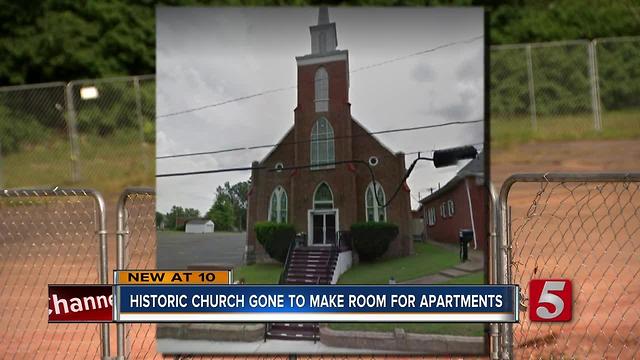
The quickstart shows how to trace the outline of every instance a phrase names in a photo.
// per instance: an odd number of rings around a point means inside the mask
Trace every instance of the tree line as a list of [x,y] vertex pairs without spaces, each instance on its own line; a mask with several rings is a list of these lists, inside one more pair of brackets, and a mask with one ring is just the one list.
[[248,196],[250,185],[250,181],[242,181],[232,185],[226,181],[223,186],[217,186],[216,191],[215,200],[206,214],[202,215],[198,209],[190,208],[185,208],[174,205],[169,212],[163,214],[156,211],[156,225],[160,228],[180,231],[184,231],[187,220],[204,218],[214,221],[216,231],[246,231]]
[[472,6],[483,6],[489,11],[488,19],[491,44],[506,44],[634,35],[640,34],[640,6],[637,1],[571,0],[513,0],[503,1],[481,0],[357,0],[353,1],[283,0],[235,0],[217,1],[195,0],[110,0],[88,1],[66,0],[23,0],[19,1],[0,1],[0,71],[0,85],[33,83],[128,75],[151,74],[155,72],[155,6],[255,6],[276,5],[393,6],[451,5]]

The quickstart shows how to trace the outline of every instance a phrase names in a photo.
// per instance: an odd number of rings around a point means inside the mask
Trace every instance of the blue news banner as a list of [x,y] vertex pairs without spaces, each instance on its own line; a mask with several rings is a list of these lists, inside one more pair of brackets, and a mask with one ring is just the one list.
[[309,286],[281,285],[115,285],[114,321],[126,322],[284,322],[293,321],[316,322],[518,322],[518,287],[514,285],[433,285],[313,285]]

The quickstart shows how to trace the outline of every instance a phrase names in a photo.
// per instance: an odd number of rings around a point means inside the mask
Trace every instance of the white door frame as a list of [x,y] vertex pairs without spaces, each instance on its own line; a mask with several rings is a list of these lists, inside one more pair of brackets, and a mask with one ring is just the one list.
[[313,214],[335,214],[335,227],[336,233],[339,229],[339,209],[334,208],[332,209],[308,209],[308,230],[307,235],[308,233],[307,246],[322,246],[327,245],[323,242],[322,244],[313,244]]

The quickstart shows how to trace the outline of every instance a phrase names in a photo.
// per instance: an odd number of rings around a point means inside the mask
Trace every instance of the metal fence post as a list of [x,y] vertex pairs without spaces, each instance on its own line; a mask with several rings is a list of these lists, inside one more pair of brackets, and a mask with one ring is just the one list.
[[[125,269],[125,258],[124,254],[125,238],[124,240],[125,232],[125,208],[126,200],[128,195],[125,190],[121,195],[117,205],[117,219],[116,246],[117,250],[116,261],[117,261],[116,270],[121,270]],[[117,330],[117,359],[125,359],[125,346],[124,342],[125,336],[125,325],[121,323],[116,324]]]
[[[510,176],[503,184],[499,196],[497,204],[497,223],[499,227],[498,238],[499,247],[498,250],[500,253],[498,257],[499,269],[499,275],[497,278],[500,284],[509,284],[511,281],[510,267],[511,261],[511,246],[509,238],[509,225],[507,201],[510,188],[515,181]],[[513,325],[509,323],[504,323],[500,325],[500,357],[503,359],[513,359]]]
[[80,157],[78,137],[77,121],[73,93],[73,82],[69,82],[66,86],[65,90],[67,107],[67,114],[66,118],[70,144],[70,156],[72,165],[71,174],[72,182],[77,183],[80,179]]
[[533,74],[533,67],[531,49],[531,44],[527,44],[525,48],[526,52],[527,63],[528,75],[528,85],[530,104],[531,122],[532,128],[535,132],[537,129],[537,116],[535,94],[535,90]]
[[[127,204],[129,197],[133,195],[151,195],[156,193],[152,188],[127,188],[120,196],[117,207],[116,256],[117,256],[116,265],[116,270],[125,270],[129,265],[129,259],[126,251],[128,240],[129,230]],[[123,360],[127,358],[129,351],[126,346],[127,334],[125,324],[117,323],[117,360]]]
[[597,55],[597,39],[594,39],[589,43],[588,48],[588,54],[590,74],[591,95],[592,101],[592,105],[594,120],[594,129],[598,131],[602,130],[600,101],[599,82],[598,70]]
[[[105,202],[102,196],[99,192],[93,191],[92,195],[96,203],[97,209],[97,222],[98,228],[97,232],[99,237],[99,256],[100,261],[99,272],[100,282],[103,284],[108,284],[108,258],[106,220],[106,211]],[[101,337],[102,357],[106,360],[110,359],[110,343],[109,324],[105,323],[101,325]]]
[[5,188],[3,174],[3,169],[2,152],[2,144],[0,140],[0,188]]
[[141,152],[143,160],[143,165],[146,172],[149,168],[148,160],[145,151],[144,123],[144,121],[142,109],[141,90],[138,76],[133,76],[133,81],[134,91],[136,106],[136,115],[138,120],[139,126],[139,134],[140,138]]
[[[490,252],[489,256],[490,282],[492,284],[498,284],[499,276],[498,274],[499,264],[498,238],[499,224],[497,217],[498,211],[498,202],[496,193],[493,184],[489,181],[490,207],[491,216],[490,233]],[[499,323],[490,323],[490,358],[493,360],[499,359],[500,349],[500,340]]]

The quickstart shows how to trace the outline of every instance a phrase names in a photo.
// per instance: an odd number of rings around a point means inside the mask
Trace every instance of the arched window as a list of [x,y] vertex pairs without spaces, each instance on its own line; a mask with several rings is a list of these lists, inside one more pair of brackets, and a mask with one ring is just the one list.
[[287,223],[288,201],[286,191],[280,185],[274,189],[271,196],[269,208],[269,221],[279,223]]
[[323,182],[316,188],[313,199],[313,209],[333,209],[333,197],[332,192],[330,188],[327,184]]
[[335,164],[326,164],[335,162],[334,134],[332,126],[326,118],[322,117],[315,122],[312,129],[310,147],[311,145],[311,165],[319,165],[311,168],[311,169],[334,168]]
[[324,112],[328,111],[329,97],[329,79],[327,71],[322,66],[315,72],[315,112]]
[[[384,191],[380,183],[376,182],[374,191],[374,184],[372,181],[367,188],[365,195],[365,199],[366,213],[367,221],[376,221],[382,222],[386,221],[386,208],[382,206],[386,201]],[[377,199],[376,201],[375,194],[374,196],[376,190],[377,194]]]

